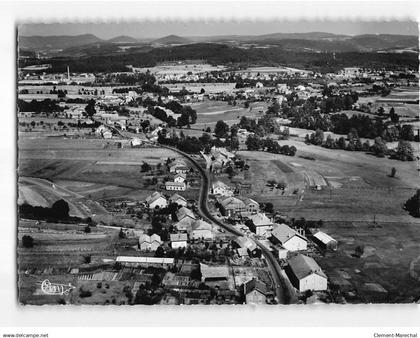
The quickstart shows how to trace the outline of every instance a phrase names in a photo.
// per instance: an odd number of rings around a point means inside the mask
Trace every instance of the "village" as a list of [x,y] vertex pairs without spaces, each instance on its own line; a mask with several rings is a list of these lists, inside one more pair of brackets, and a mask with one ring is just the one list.
[[[380,250],[381,222],[402,222],[414,227],[417,221],[404,213],[402,204],[415,193],[416,162],[419,158],[418,73],[415,69],[385,70],[347,67],[336,73],[323,73],[284,67],[254,67],[235,69],[201,63],[179,63],[147,68],[128,66],[126,73],[73,73],[53,74],[31,69],[20,69],[18,83],[19,181],[19,301],[27,304],[291,304],[379,302],[404,297],[393,289],[389,280],[374,277],[381,263],[371,261]],[[415,238],[406,247],[409,251],[411,280],[405,282],[414,289],[405,301],[415,301],[419,264],[412,255],[415,245]],[[377,241],[348,239],[339,229],[344,226],[379,232]],[[70,293],[46,296],[38,289],[43,280],[71,286]],[[378,198],[374,201],[354,200],[361,191],[370,191]],[[64,216],[53,213],[57,201],[64,201]],[[388,207],[386,198],[399,200],[397,207]],[[350,260],[355,267],[350,272],[344,264]],[[347,206],[333,207],[342,198]],[[360,169],[350,153],[366,167]],[[345,214],[350,224],[338,221]],[[372,123],[372,130],[362,127]]]

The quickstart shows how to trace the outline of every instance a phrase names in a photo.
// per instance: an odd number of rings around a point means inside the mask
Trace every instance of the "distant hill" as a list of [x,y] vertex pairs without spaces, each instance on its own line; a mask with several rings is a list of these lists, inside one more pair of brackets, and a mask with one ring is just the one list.
[[138,41],[138,40],[132,37],[124,35],[121,35],[108,40],[106,41],[113,43],[137,43]]
[[20,48],[36,50],[45,50],[64,49],[72,47],[80,46],[94,43],[103,42],[103,40],[99,38],[92,34],[83,34],[85,35],[67,36],[19,36],[18,39],[19,46]]
[[159,44],[167,45],[182,44],[186,44],[191,42],[192,41],[186,38],[174,35],[170,35],[152,41],[152,43]]

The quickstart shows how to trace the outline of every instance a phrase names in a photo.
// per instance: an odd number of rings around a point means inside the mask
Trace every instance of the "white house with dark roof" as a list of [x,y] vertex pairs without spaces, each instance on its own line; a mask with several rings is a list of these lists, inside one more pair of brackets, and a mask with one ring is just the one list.
[[286,225],[287,224],[281,223],[283,224],[275,224],[272,231],[271,236],[272,241],[276,244],[281,244],[282,247],[290,251],[298,251],[307,249],[307,238],[295,230]]
[[309,290],[316,291],[320,291],[327,290],[327,286],[328,278],[313,258],[299,254],[289,260],[288,265],[285,270],[291,282],[296,289],[302,292]]
[[146,203],[150,209],[153,209],[157,207],[162,208],[163,208],[167,206],[167,201],[165,197],[161,194],[158,192],[154,192],[154,193],[147,197],[146,199]]

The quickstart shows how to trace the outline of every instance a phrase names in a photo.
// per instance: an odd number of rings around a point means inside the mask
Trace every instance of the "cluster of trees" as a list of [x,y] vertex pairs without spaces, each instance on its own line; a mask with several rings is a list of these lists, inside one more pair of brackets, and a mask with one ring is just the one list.
[[246,141],[247,149],[250,150],[260,150],[270,152],[270,153],[281,154],[289,156],[295,156],[297,150],[296,147],[287,145],[280,146],[278,142],[269,138],[262,139],[257,135],[249,135]]
[[43,101],[33,100],[29,102],[23,101],[25,100],[18,99],[17,104],[19,113],[20,112],[27,112],[42,113],[40,112],[53,113],[60,112],[64,111],[64,108],[60,107],[55,100],[47,99],[41,100]]
[[54,222],[60,221],[61,222],[72,223],[85,222],[83,223],[93,224],[91,217],[84,219],[78,217],[70,216],[69,213],[70,209],[68,203],[62,199],[60,199],[52,204],[52,206],[50,207],[33,206],[26,203],[20,205],[18,209],[19,215],[22,218],[41,220],[49,221]]
[[318,129],[309,136],[308,133],[305,137],[305,143],[324,147],[330,149],[339,149],[351,151],[360,151],[371,152],[380,158],[388,155],[392,158],[404,161],[414,161],[414,152],[410,142],[404,140],[400,140],[395,151],[389,150],[384,139],[380,137],[376,137],[373,144],[371,145],[369,139],[362,143],[356,130],[353,127],[348,134],[347,140],[343,137],[334,140],[330,134],[325,140],[324,133],[321,129]]

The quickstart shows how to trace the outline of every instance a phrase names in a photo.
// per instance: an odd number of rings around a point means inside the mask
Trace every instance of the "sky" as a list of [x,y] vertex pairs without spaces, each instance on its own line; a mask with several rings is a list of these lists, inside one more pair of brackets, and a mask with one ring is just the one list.
[[206,21],[166,21],[119,22],[97,23],[74,23],[24,24],[18,25],[19,35],[26,36],[41,35],[39,36],[93,34],[102,39],[107,39],[122,35],[127,35],[136,38],[158,38],[169,35],[192,36],[239,35],[257,35],[273,33],[325,32],[348,35],[369,34],[389,34],[418,35],[418,26],[416,22],[412,21],[305,21]]

